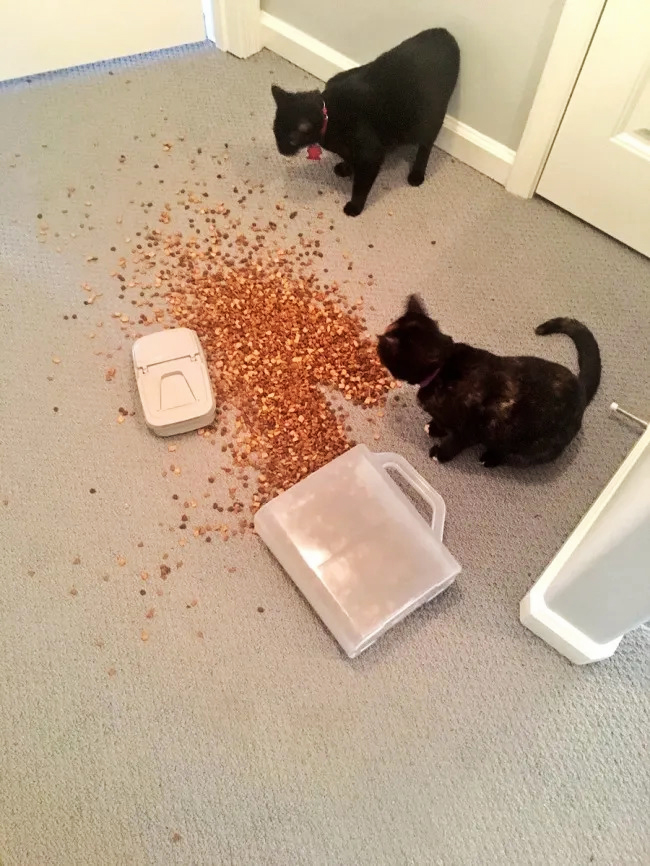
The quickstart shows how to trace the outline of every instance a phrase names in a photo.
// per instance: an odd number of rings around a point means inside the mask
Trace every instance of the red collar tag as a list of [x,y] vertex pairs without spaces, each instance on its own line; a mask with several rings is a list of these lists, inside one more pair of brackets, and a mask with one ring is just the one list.
[[[307,160],[320,161],[323,150],[322,146],[318,143],[315,143],[308,146],[307,151]],[[325,103],[323,102],[322,110],[323,120],[320,135],[321,140],[327,131],[328,123],[328,112]]]

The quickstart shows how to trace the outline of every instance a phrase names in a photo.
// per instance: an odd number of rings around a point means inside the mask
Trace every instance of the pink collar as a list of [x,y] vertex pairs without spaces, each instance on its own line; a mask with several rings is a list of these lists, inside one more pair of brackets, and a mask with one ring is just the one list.
[[440,371],[441,367],[439,366],[434,369],[434,371],[430,374],[423,380],[419,384],[419,388],[424,388],[431,384],[435,379]]
[[[319,161],[321,159],[322,151],[322,147],[320,143],[315,143],[308,146],[307,151],[307,159],[315,161]],[[320,138],[322,139],[326,133],[328,125],[328,114],[325,102],[323,102],[322,110],[323,120],[320,132]]]

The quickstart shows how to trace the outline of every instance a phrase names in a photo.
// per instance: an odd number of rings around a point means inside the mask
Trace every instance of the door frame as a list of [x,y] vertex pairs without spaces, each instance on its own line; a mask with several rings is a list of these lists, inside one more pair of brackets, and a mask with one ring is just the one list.
[[202,0],[207,39],[213,42],[222,50],[241,58],[246,58],[260,51],[262,46],[260,17],[261,13],[260,0]]
[[607,0],[566,0],[548,56],[506,186],[508,192],[524,198],[530,198],[534,195],[594,36]]

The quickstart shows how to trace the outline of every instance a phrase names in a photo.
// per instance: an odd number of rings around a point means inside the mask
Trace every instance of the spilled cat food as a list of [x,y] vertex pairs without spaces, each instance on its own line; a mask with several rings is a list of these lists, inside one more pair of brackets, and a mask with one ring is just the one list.
[[[368,408],[382,405],[387,391],[395,385],[378,361],[374,342],[367,336],[361,316],[362,302],[350,303],[335,284],[321,284],[312,270],[313,261],[322,257],[319,240],[308,240],[300,235],[298,244],[279,249],[273,236],[278,226],[252,223],[247,235],[223,204],[214,209],[191,193],[180,205],[185,212],[194,204],[188,231],[169,234],[148,227],[133,250],[134,278],[124,280],[125,258],[120,259],[120,290],[131,288],[150,300],[136,303],[154,310],[140,313],[137,325],[172,324],[196,330],[205,352],[218,404],[234,409],[234,426],[220,452],[230,465],[210,466],[210,470],[233,473],[240,482],[246,469],[257,469],[256,481],[245,485],[250,511],[351,447],[346,430],[345,411],[334,406],[330,396],[337,391],[348,402]],[[245,507],[240,495],[231,487],[232,511],[239,514]],[[225,434],[221,421],[203,435]],[[167,224],[172,207],[165,204],[163,224]],[[153,303],[163,292],[167,309]]]

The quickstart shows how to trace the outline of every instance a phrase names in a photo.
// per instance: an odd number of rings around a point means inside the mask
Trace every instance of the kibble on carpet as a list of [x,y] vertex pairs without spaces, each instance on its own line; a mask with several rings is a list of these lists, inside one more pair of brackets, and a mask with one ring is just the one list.
[[[407,187],[407,165],[399,155],[388,162],[360,219],[342,216],[349,183],[333,176],[331,157],[318,164],[280,158],[272,142],[270,82],[307,87],[308,76],[267,52],[243,62],[202,46],[0,85],[0,179],[4,217],[0,226],[0,384],[2,405],[0,531],[3,558],[0,615],[0,859],[5,866],[220,864],[297,866],[395,864],[641,864],[649,861],[648,631],[627,636],[612,660],[585,669],[573,667],[519,625],[518,603],[636,441],[637,431],[607,416],[611,400],[647,415],[650,263],[542,200],[520,201],[486,178],[436,150],[423,188]],[[553,315],[575,315],[593,328],[602,348],[604,379],[578,439],[559,464],[526,471],[481,469],[472,452],[443,467],[429,462],[423,419],[410,389],[394,391],[382,418],[353,410],[350,435],[374,448],[401,452],[444,496],[448,510],[446,542],[464,568],[455,585],[353,662],[346,659],[259,541],[253,535],[211,539],[178,528],[179,506],[188,503],[190,525],[204,521],[209,502],[228,499],[228,479],[219,469],[221,438],[182,437],[175,452],[144,429],[131,368],[129,319],[139,311],[112,276],[147,222],[191,187],[230,207],[249,184],[266,187],[262,213],[293,243],[301,234],[321,238],[320,279],[339,282],[351,301],[363,293],[369,332],[379,332],[400,310],[406,293],[417,290],[451,335],[502,353],[535,353],[575,366],[575,350],[567,339],[534,337],[533,327]],[[293,220],[274,218],[278,201],[298,212]],[[250,217],[262,201],[251,195]]]

